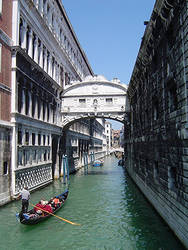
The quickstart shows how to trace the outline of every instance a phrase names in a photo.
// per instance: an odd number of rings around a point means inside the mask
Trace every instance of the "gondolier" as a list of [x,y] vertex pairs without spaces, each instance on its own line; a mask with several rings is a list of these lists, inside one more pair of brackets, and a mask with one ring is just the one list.
[[23,190],[20,192],[20,196],[22,201],[22,213],[26,213],[28,209],[30,196],[30,191],[29,193],[28,188],[26,185]]

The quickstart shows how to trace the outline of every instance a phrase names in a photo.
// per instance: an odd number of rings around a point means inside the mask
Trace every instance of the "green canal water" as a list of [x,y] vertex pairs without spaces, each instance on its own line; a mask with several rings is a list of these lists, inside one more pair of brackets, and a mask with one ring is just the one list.
[[[69,195],[68,199],[64,207],[58,211],[57,215],[73,222],[80,223],[82,226],[75,226],[52,217],[41,223],[36,225],[22,225],[16,219],[15,215],[19,210],[21,206],[21,201],[16,201],[0,208],[0,250],[59,250],[65,249],[66,250],[120,250],[179,250],[184,249],[166,224],[162,220],[140,192],[128,176],[122,167],[118,166],[118,159],[111,157],[105,159],[104,166],[98,168],[90,167],[82,169],[75,174],[70,176]],[[61,192],[66,188],[61,179],[52,184],[36,192],[31,194],[31,203],[37,203],[41,198],[48,199]]]

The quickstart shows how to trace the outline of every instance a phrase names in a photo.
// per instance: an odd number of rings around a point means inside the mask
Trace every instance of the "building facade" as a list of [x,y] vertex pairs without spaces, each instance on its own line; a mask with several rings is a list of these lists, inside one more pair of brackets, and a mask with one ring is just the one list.
[[109,153],[112,145],[112,124],[108,121],[106,121],[105,124],[105,132],[106,136],[107,148],[107,153]]
[[93,75],[92,70],[82,49],[67,16],[61,1],[59,0],[52,1],[48,0],[13,0],[12,29],[12,37],[13,41],[12,52],[12,86],[11,109],[12,139],[12,155],[11,170],[12,186],[11,191],[13,196],[21,190],[26,183],[31,191],[52,182],[53,178],[58,178],[61,172],[62,149],[64,141],[64,136],[62,128],[61,109],[61,101],[60,96],[65,87],[70,84],[74,80],[80,81],[88,75]]
[[0,205],[3,203],[7,203],[10,199],[11,174],[10,176],[11,169],[11,140],[12,136],[11,115],[11,62],[12,28],[11,18],[12,16],[12,0],[3,1],[1,0],[0,3]]
[[120,147],[120,130],[116,130],[112,129],[112,147],[116,148]]
[[125,130],[123,125],[120,130],[120,147],[124,148],[125,144],[125,138],[124,140],[125,134]]
[[106,137],[104,133],[105,129],[105,119],[85,119],[78,121],[74,122],[73,124],[69,126],[68,130],[66,132],[66,152],[68,159],[69,164],[70,172],[74,172],[80,168],[92,162],[96,159],[103,158],[106,154]]
[[188,112],[187,108],[188,96],[187,86],[188,82],[188,76],[187,71],[188,65],[187,61],[188,55],[188,0],[157,0],[154,7],[150,20],[147,24],[128,89],[128,95],[130,103],[129,123],[125,125],[126,144],[127,145],[125,154],[128,156],[126,164],[127,170],[138,186],[178,237],[187,248],[188,246],[188,157]]

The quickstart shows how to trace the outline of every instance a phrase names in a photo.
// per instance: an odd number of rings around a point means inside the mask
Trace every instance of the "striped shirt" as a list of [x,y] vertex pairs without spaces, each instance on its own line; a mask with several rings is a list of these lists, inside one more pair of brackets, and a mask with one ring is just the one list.
[[22,201],[24,199],[25,200],[29,200],[30,198],[30,192],[28,190],[24,189],[23,189],[20,194],[21,194]]

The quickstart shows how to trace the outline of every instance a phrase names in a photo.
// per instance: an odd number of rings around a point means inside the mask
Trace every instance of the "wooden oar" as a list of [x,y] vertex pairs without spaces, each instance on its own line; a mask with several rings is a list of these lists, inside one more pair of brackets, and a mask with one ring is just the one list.
[[72,222],[61,217],[56,215],[41,208],[36,206],[36,205],[31,204],[32,206],[37,208],[43,211],[44,212],[48,213],[49,214],[62,220],[73,225],[77,225],[80,226],[80,224]]

